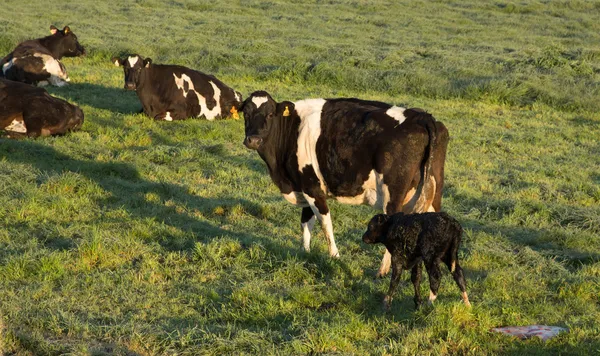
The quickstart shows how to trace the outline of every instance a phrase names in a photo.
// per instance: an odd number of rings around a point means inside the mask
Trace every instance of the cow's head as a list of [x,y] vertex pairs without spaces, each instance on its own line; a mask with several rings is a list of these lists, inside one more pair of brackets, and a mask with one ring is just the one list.
[[247,98],[242,105],[242,110],[244,114],[245,124],[245,137],[244,144],[248,149],[258,150],[264,142],[268,140],[270,135],[277,134],[272,129],[275,125],[275,121],[279,118],[289,116],[293,109],[293,103],[290,102],[276,103],[270,95],[265,91],[256,91]]
[[50,28],[51,38],[53,39],[51,46],[55,48],[50,48],[53,54],[57,56],[60,60],[61,57],[72,57],[81,56],[86,54],[84,47],[79,43],[77,37],[71,30],[69,26],[65,26],[62,31],[52,25]]
[[133,54],[123,58],[113,57],[112,62],[117,66],[123,66],[124,70],[125,78],[125,83],[124,88],[128,90],[136,90],[142,70],[145,68],[149,68],[152,62],[150,58],[145,59],[140,56],[136,54]]
[[390,218],[390,216],[385,214],[378,214],[373,217],[368,224],[367,229],[362,238],[363,242],[370,244],[379,243],[383,243],[386,241],[386,237],[387,229]]

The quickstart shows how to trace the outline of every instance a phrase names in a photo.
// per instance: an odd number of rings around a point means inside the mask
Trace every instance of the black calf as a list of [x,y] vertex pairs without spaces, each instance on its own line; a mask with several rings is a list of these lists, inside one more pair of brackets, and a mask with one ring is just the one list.
[[394,294],[399,282],[402,269],[411,269],[411,280],[414,286],[415,294],[414,300],[417,310],[421,303],[420,293],[419,289],[422,269],[421,261],[423,261],[429,276],[430,288],[429,302],[433,303],[437,296],[441,276],[438,263],[442,261],[447,265],[462,293],[462,299],[466,305],[471,306],[466,291],[466,284],[463,271],[459,264],[457,253],[461,240],[462,228],[459,222],[444,212],[437,213],[406,214],[401,213],[390,215],[380,214],[373,217],[369,223],[367,230],[363,236],[363,241],[370,244],[377,243],[383,243],[392,256],[392,276],[390,286],[384,301],[384,308],[389,309]]

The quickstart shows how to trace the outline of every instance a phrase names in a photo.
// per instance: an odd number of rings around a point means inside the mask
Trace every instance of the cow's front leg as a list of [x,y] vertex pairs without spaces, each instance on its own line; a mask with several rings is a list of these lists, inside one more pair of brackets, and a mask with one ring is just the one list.
[[339,252],[335,243],[332,224],[331,215],[324,197],[313,198],[305,194],[305,197],[311,208],[314,213],[321,224],[324,233],[327,239],[329,252],[330,256],[337,258],[339,257]]
[[310,252],[311,232],[314,226],[315,222],[315,215],[311,207],[305,207],[302,209],[301,222],[301,226],[303,234],[303,247],[306,252]]

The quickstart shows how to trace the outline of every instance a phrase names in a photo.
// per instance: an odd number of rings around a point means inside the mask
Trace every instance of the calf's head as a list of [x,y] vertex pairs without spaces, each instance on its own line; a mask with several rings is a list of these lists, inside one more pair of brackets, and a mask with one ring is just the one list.
[[293,103],[289,102],[278,103],[274,101],[270,94],[265,91],[255,91],[242,103],[242,110],[244,114],[245,124],[245,136],[244,145],[250,149],[256,150],[260,149],[261,145],[273,135],[277,134],[275,127],[279,124],[277,121],[280,117],[290,116],[293,109]]
[[368,224],[367,229],[362,238],[363,242],[370,244],[378,243],[382,243],[386,241],[386,235],[390,221],[390,216],[385,214],[378,214],[373,217]]
[[123,58],[113,57],[112,62],[117,66],[123,66],[125,78],[125,82],[124,89],[131,90],[136,90],[140,80],[141,73],[145,68],[149,68],[152,62],[150,58],[143,59],[140,55],[134,54]]
[[48,46],[53,48],[49,48],[55,56],[60,59],[62,57],[74,57],[79,56],[86,55],[85,49],[78,41],[77,37],[71,30],[67,25],[61,30],[52,25],[50,28],[51,35],[50,37],[52,41]]

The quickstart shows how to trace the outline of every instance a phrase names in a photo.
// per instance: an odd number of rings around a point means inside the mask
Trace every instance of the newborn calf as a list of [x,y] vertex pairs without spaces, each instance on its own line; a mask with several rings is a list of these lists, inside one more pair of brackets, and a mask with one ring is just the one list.
[[420,307],[421,300],[419,290],[423,260],[429,277],[430,289],[429,303],[433,303],[437,296],[441,276],[438,263],[442,261],[447,265],[462,293],[462,298],[465,304],[470,307],[470,303],[466,291],[466,284],[462,269],[459,264],[457,254],[461,239],[462,228],[459,222],[444,212],[434,213],[406,214],[400,213],[392,215],[379,214],[372,218],[362,238],[365,243],[383,243],[392,256],[392,274],[390,286],[384,301],[384,308],[389,309],[394,294],[399,282],[402,269],[411,269],[411,280],[414,286],[415,294],[414,300],[416,309]]

